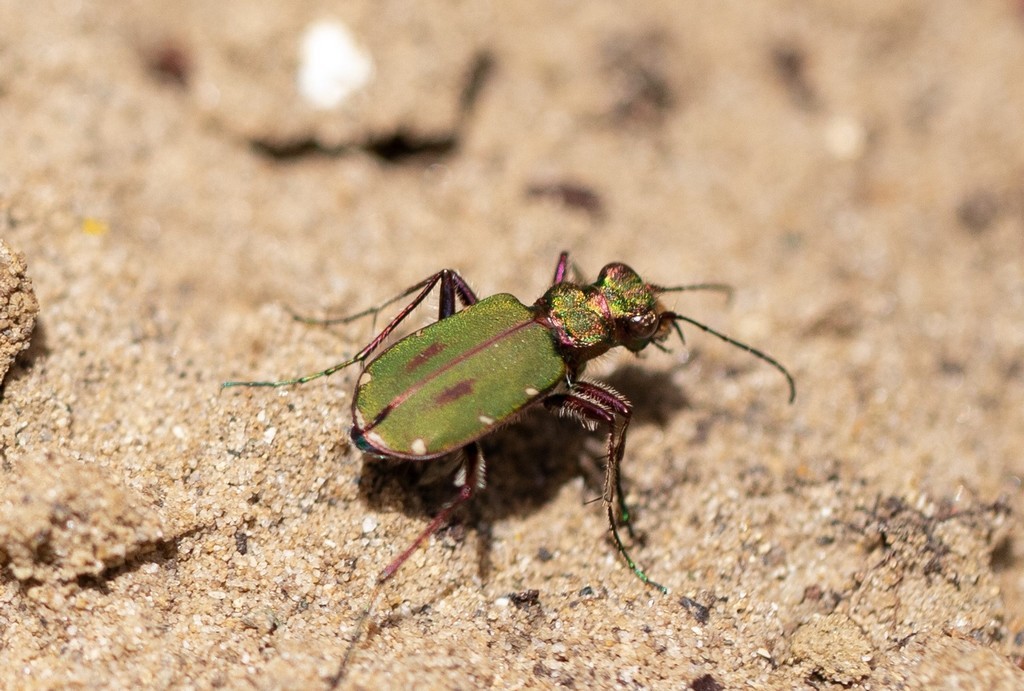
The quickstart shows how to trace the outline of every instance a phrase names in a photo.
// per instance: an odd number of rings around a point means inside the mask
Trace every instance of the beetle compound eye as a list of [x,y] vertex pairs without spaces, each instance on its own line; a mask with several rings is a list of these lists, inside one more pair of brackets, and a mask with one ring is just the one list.
[[644,313],[630,317],[627,322],[627,327],[630,334],[633,338],[640,339],[649,339],[654,335],[658,328],[659,320],[656,314],[652,312],[646,312]]

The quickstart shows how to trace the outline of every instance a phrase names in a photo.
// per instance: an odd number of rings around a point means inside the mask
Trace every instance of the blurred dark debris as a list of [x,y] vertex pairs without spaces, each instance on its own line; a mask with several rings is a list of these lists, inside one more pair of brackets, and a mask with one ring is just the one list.
[[971,234],[978,235],[989,229],[998,217],[1001,211],[1001,204],[999,198],[993,193],[987,190],[977,190],[966,195],[959,203],[956,208],[956,216],[962,227]]
[[494,72],[495,62],[493,55],[484,51],[476,55],[469,69],[463,90],[460,96],[460,116],[463,120],[472,110],[478,101],[484,88]]
[[355,144],[325,145],[315,137],[303,137],[292,139],[277,140],[266,138],[253,138],[249,144],[256,153],[279,162],[286,162],[320,156],[330,158],[340,156],[359,150],[372,154],[387,163],[397,164],[412,163],[433,164],[448,156],[456,149],[458,141],[455,135],[421,136],[400,129],[393,134]]
[[857,303],[845,300],[825,307],[813,319],[810,324],[803,329],[803,334],[808,337],[831,337],[845,339],[855,337],[862,328],[864,317]]
[[692,614],[694,618],[699,624],[704,625],[709,621],[710,613],[709,608],[701,604],[695,600],[688,597],[682,597],[679,602],[686,610]]
[[432,163],[451,154],[456,149],[458,142],[457,135],[453,134],[434,137],[418,137],[400,131],[391,136],[372,140],[361,148],[390,163],[399,163],[416,160],[426,163]]
[[168,38],[142,49],[142,55],[145,66],[149,73],[159,81],[171,85],[183,88],[188,86],[193,68],[193,63],[189,49],[182,41]]
[[689,687],[694,691],[721,691],[725,688],[710,674],[704,674],[693,681]]
[[536,588],[509,594],[507,596],[513,605],[520,609],[525,609],[536,606],[540,604],[539,592]]
[[543,198],[557,200],[564,206],[568,208],[581,210],[598,219],[604,215],[604,204],[599,194],[585,185],[569,181],[561,181],[549,183],[536,183],[529,185],[526,189],[526,196],[532,198]]
[[244,555],[248,553],[248,534],[242,530],[237,530],[234,535],[236,550],[239,554]]
[[676,100],[668,78],[668,41],[665,35],[657,31],[651,31],[637,36],[617,36],[605,44],[603,51],[605,69],[612,92],[611,116],[615,121],[646,125],[659,124],[666,113],[675,106]]
[[817,109],[819,105],[818,97],[807,77],[807,59],[804,51],[792,44],[781,44],[773,48],[771,52],[771,61],[776,73],[787,91],[793,104],[803,110],[812,111]]

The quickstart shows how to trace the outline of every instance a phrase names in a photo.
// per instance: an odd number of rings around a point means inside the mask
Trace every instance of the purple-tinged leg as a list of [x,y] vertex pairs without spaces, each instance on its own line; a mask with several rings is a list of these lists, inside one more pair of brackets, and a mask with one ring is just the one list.
[[463,448],[466,457],[464,462],[465,480],[456,497],[444,505],[424,531],[378,575],[367,606],[355,624],[355,634],[348,647],[338,670],[328,681],[328,688],[334,689],[344,677],[357,645],[361,639],[367,621],[372,612],[383,586],[427,539],[445,525],[456,508],[471,499],[475,492],[483,488],[485,483],[485,461],[481,450],[477,442]]
[[[609,387],[590,382],[578,381],[567,392],[553,395],[544,400],[545,405],[576,419],[590,429],[599,424],[608,424],[607,456],[603,497],[612,534],[617,549],[631,570],[640,580],[664,593],[668,592],[664,586],[650,579],[631,557],[622,540],[618,530],[619,517],[630,527],[621,481],[620,468],[624,454],[626,435],[631,416],[631,404],[620,394]],[[620,515],[616,516],[616,507]]]
[[564,281],[568,270],[569,256],[567,250],[560,253],[554,274],[554,277],[552,283],[557,284]]
[[447,523],[451,515],[456,508],[470,499],[475,492],[483,488],[485,476],[485,462],[479,444],[473,443],[464,448],[466,458],[464,463],[465,473],[465,480],[455,498],[446,503],[431,522],[408,548],[407,548],[386,567],[377,578],[377,585],[381,584],[388,580],[421,545],[427,539]]
[[446,318],[455,313],[458,302],[467,307],[477,302],[478,298],[466,282],[457,272],[450,270],[443,270],[441,274],[441,282],[439,306],[439,320]]
[[463,278],[454,270],[444,269],[416,284],[398,295],[375,307],[336,320],[326,320],[320,323],[346,323],[361,317],[379,313],[383,309],[414,293],[417,293],[380,332],[352,358],[321,371],[293,379],[274,381],[234,381],[223,383],[224,388],[241,386],[250,387],[275,387],[300,384],[319,378],[329,376],[349,366],[364,361],[372,355],[375,351],[427,296],[437,284],[441,283],[441,296],[439,308],[439,317],[444,318],[454,313],[456,300],[466,306],[477,303],[477,297]]

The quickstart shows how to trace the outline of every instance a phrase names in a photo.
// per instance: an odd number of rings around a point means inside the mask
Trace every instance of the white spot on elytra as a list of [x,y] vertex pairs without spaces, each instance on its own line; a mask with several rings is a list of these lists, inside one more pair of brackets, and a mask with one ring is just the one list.
[[352,94],[366,85],[373,75],[373,61],[367,52],[359,47],[351,33],[345,25],[336,21],[321,20],[310,25],[303,34],[300,52],[300,64],[297,76],[297,87],[302,97],[314,107],[327,110],[339,106]]
[[413,453],[417,455],[425,455],[427,451],[427,447],[425,441],[421,438],[416,438],[411,444],[410,448]]
[[364,433],[364,439],[375,449],[385,451],[389,448],[386,443],[379,433],[372,431]]
[[494,423],[494,419],[486,415],[481,415],[477,417],[480,422],[485,425],[490,425]]
[[529,396],[535,396],[539,394],[538,390],[532,387],[528,387],[525,389],[525,393]]

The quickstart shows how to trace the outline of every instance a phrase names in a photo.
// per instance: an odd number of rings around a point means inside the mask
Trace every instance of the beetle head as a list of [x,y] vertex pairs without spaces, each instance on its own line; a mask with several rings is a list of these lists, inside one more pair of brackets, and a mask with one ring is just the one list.
[[657,299],[659,289],[645,282],[633,269],[622,263],[613,263],[605,266],[601,271],[595,284],[605,299],[614,327],[615,341],[633,352],[641,350],[653,341],[660,341],[667,337],[672,321],[666,322],[661,315],[667,313]]
[[680,323],[691,324],[716,337],[751,354],[773,366],[786,378],[790,392],[790,403],[795,397],[795,384],[789,372],[773,358],[762,352],[715,330],[703,323],[665,308],[657,298],[663,293],[702,290],[711,290],[731,295],[731,288],[725,284],[705,283],[665,287],[645,282],[638,274],[625,264],[611,263],[602,269],[593,287],[600,293],[606,306],[605,314],[611,317],[613,345],[621,345],[631,351],[637,352],[652,344],[665,351],[663,344],[673,330],[685,344],[685,340]]

